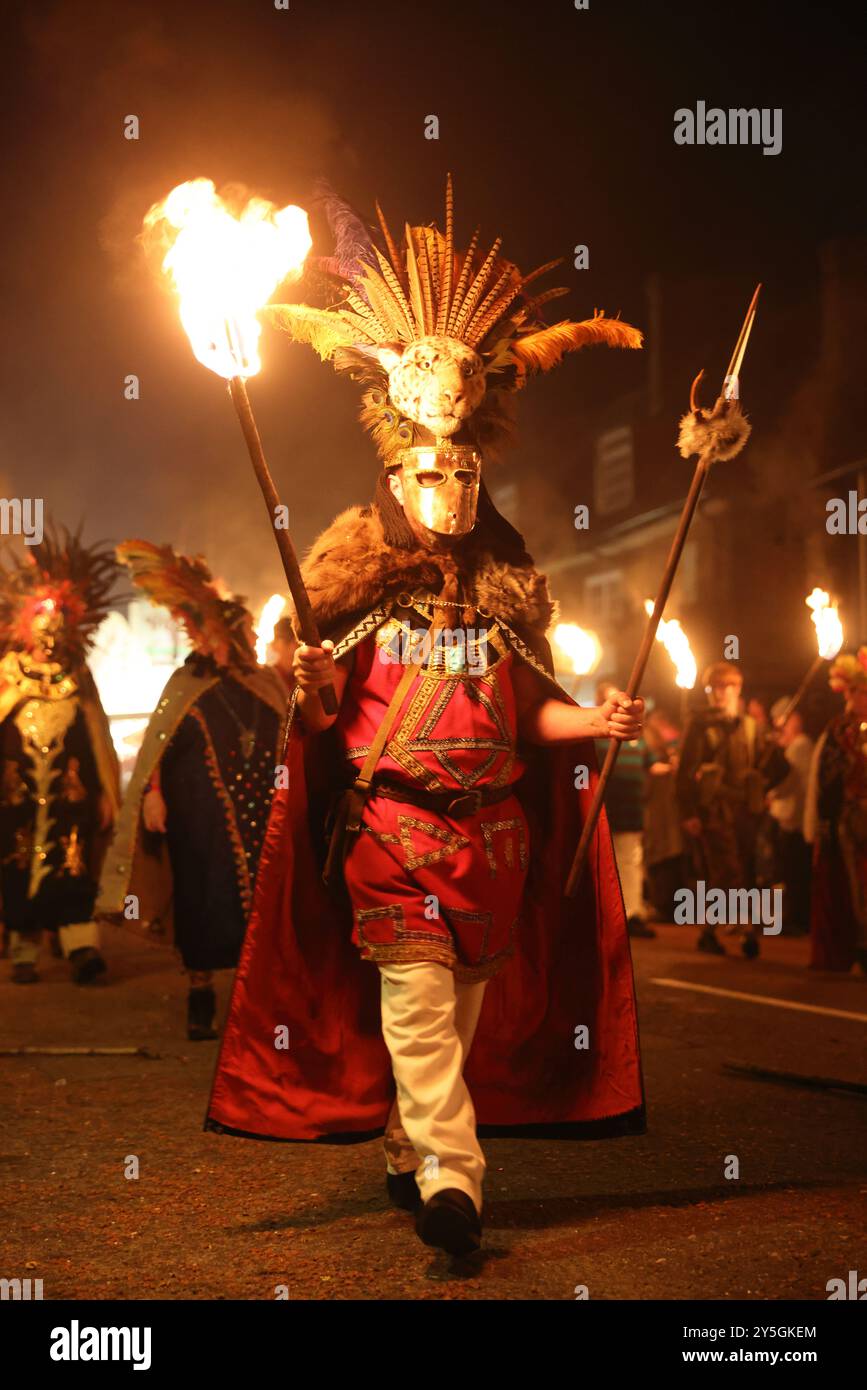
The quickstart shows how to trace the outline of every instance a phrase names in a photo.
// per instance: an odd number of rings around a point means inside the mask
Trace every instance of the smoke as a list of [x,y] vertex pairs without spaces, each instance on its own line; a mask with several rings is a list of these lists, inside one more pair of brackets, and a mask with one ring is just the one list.
[[[15,216],[6,230],[7,320],[15,324],[15,344],[2,381],[7,494],[43,496],[48,513],[75,526],[83,518],[86,534],[120,539],[134,533],[204,553],[231,585],[257,599],[281,584],[280,562],[268,550],[265,519],[234,418],[219,382],[195,362],[178,324],[176,306],[148,263],[140,239],[143,215],[177,183],[202,175],[219,185],[242,182],[277,203],[302,202],[315,176],[353,158],[327,99],[287,78],[278,11],[250,18],[248,6],[207,4],[120,6],[105,0],[65,0],[27,12],[19,39],[21,102],[26,113],[16,167]],[[287,386],[272,378],[257,385],[257,403],[268,422],[274,472],[289,443],[305,451],[312,447],[311,412],[334,382],[293,357],[291,371],[305,378],[301,420],[293,428],[277,408]],[[313,469],[291,480],[290,510],[303,545],[327,519],[329,507]],[[137,139],[126,139],[132,117],[138,122]],[[274,364],[274,375],[286,373],[285,358]]]

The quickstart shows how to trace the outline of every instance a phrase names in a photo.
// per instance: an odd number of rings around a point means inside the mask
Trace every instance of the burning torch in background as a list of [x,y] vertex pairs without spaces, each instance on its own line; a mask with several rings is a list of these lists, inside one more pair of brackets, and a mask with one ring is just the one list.
[[[602,655],[602,648],[598,636],[594,631],[582,628],[575,624],[561,624],[556,625],[553,636],[555,643],[570,661],[574,674],[580,678],[591,674],[598,668]],[[580,680],[573,682],[573,688],[569,693],[575,698]]]
[[[306,212],[292,205],[279,209],[265,199],[251,198],[236,216],[209,180],[201,178],[176,186],[163,201],[152,206],[144,220],[146,238],[158,236],[168,247],[161,265],[179,295],[180,318],[198,361],[227,380],[259,485],[266,504],[305,644],[321,646],[321,640],[279,500],[265,457],[247,392],[246,379],[258,373],[261,366],[258,349],[261,327],[257,315],[281,283],[299,274],[312,244]],[[337,707],[333,687],[325,686],[318,692],[325,712],[335,714]]]
[[[655,637],[664,647],[675,669],[675,683],[682,692],[681,705],[681,714],[685,718],[688,711],[688,692],[694,688],[697,677],[697,665],[687,636],[678,619],[665,620],[660,619]],[[644,605],[646,615],[651,616],[654,610],[654,600],[646,599]]]
[[782,727],[797,707],[811,682],[824,662],[834,660],[842,648],[844,635],[837,605],[831,603],[829,593],[816,587],[805,599],[805,603],[811,610],[811,618],[816,630],[818,652],[796,692],[776,722]]
[[272,594],[263,605],[254,629],[256,636],[256,657],[258,664],[265,665],[268,661],[268,649],[274,637],[274,633],[277,621],[281,616],[286,604],[285,598],[280,594]]

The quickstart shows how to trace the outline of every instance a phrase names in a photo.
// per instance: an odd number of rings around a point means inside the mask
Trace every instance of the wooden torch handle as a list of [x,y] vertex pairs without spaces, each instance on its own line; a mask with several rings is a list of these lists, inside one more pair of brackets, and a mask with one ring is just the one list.
[[[237,412],[252,464],[269,513],[269,519],[276,539],[288,586],[295,605],[300,632],[305,644],[317,647],[321,646],[321,638],[288,529],[275,526],[276,515],[280,502],[267,464],[243,377],[236,376],[230,379],[230,393]],[[320,688],[317,692],[325,714],[331,715],[339,712],[334,687],[330,684]]]

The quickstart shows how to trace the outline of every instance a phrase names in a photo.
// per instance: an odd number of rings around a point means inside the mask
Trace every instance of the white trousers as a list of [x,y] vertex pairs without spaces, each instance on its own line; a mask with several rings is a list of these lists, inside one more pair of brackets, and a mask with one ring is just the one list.
[[617,865],[619,872],[627,919],[634,917],[644,920],[646,915],[643,894],[644,857],[643,850],[643,837],[641,832],[618,832],[613,834],[613,840]]
[[380,963],[383,1036],[391,1057],[397,1095],[386,1126],[385,1149],[389,1173],[414,1171],[422,1198],[426,1203],[439,1189],[454,1188],[466,1193],[481,1212],[485,1160],[476,1135],[474,1107],[462,1074],[465,1061],[471,1047],[482,1004],[486,982],[460,983],[449,968],[436,962]]
[[[59,927],[58,934],[63,954],[67,959],[74,950],[88,946],[99,949],[100,943],[99,927],[94,921],[83,923],[77,923]],[[36,963],[39,956],[42,932],[38,931],[24,935],[16,931],[9,931],[9,955],[13,964]]]

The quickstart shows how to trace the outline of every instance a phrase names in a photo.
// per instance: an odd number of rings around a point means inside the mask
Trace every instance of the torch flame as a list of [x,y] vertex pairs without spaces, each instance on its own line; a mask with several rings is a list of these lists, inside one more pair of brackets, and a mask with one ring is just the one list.
[[598,667],[602,654],[602,647],[596,633],[591,630],[586,630],[574,624],[558,624],[554,631],[554,638],[557,644],[572,661],[574,674],[589,675]]
[[271,595],[262,608],[257,622],[255,626],[256,638],[256,657],[258,664],[263,665],[267,662],[268,647],[273,639],[275,626],[286,604],[286,599],[280,594],[276,593]]
[[825,660],[833,660],[838,654],[843,644],[844,636],[837,605],[831,605],[829,593],[816,587],[807,597],[805,601],[812,611],[811,617],[816,629],[819,656]]
[[180,317],[198,361],[225,378],[254,376],[261,368],[258,346],[261,329],[257,314],[281,283],[300,270],[312,244],[306,212],[293,204],[280,209],[263,198],[251,198],[237,216],[218,194],[212,181],[202,177],[176,186],[162,202],[153,205],[144,219],[146,240],[158,236],[169,243],[162,265],[180,297]]
[[[687,637],[678,619],[667,620],[661,619],[658,625],[656,637],[661,642],[675,667],[675,682],[678,687],[684,689],[693,689],[697,676],[697,665]],[[649,617],[654,612],[654,602],[648,599],[644,606]]]

